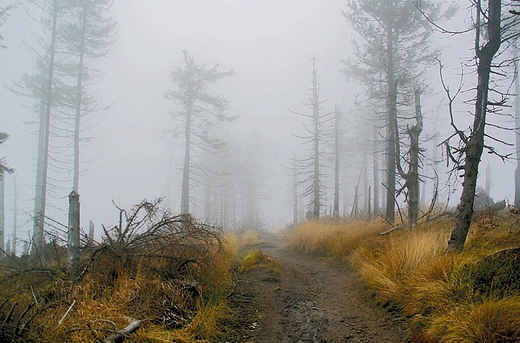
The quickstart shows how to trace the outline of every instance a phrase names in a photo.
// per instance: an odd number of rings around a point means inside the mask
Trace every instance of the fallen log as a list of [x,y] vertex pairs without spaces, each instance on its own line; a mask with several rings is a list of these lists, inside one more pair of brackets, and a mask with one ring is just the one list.
[[112,335],[105,339],[105,343],[120,343],[131,334],[139,329],[142,322],[141,320],[134,320],[134,321],[124,328],[113,333]]

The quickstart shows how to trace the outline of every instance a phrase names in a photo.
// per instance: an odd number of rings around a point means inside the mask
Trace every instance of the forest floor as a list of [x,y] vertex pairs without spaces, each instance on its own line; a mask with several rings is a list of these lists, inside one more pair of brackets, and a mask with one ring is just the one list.
[[272,236],[262,244],[252,247],[280,262],[280,276],[274,279],[267,269],[253,269],[248,272],[238,274],[237,288],[231,298],[238,322],[234,338],[228,337],[226,342],[259,343],[285,342],[290,343],[329,343],[358,342],[369,343],[388,342],[399,343],[408,341],[407,320],[398,314],[389,312],[377,306],[367,294],[366,290],[354,271],[330,259],[303,254],[290,248],[287,243]]

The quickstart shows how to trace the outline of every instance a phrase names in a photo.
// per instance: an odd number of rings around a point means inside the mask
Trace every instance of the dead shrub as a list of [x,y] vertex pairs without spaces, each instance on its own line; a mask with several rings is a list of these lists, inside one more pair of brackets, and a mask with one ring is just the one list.
[[[72,342],[101,341],[125,327],[134,319],[144,320],[138,331],[132,335],[135,341],[149,341],[146,337],[185,337],[186,343],[195,337],[190,332],[194,320],[198,331],[212,333],[218,332],[208,327],[202,330],[198,318],[211,298],[224,299],[219,305],[225,308],[225,292],[231,292],[232,282],[229,274],[233,253],[228,252],[221,229],[200,222],[189,215],[172,215],[168,210],[160,208],[160,199],[153,202],[144,201],[128,211],[119,208],[119,223],[108,229],[104,227],[104,235],[100,243],[85,244],[80,253],[81,271],[79,279],[69,281],[63,261],[63,247],[57,246],[55,258],[47,254],[46,260],[29,258],[24,261],[18,259],[11,261],[9,266],[0,270],[2,285],[0,292],[0,321],[4,323],[3,332],[10,341],[29,342],[33,341],[44,342],[68,341]],[[206,324],[220,321],[218,316]],[[212,309],[216,314],[227,312]],[[183,332],[178,334],[169,334],[175,331]]]

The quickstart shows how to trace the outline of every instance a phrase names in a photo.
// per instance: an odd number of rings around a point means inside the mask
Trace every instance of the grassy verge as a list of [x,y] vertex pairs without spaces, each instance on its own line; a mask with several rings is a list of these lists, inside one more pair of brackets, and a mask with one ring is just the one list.
[[337,257],[349,262],[357,271],[366,285],[368,290],[382,306],[400,310],[411,319],[411,342],[516,342],[520,340],[520,256],[520,250],[507,250],[520,246],[520,234],[517,219],[502,215],[489,214],[480,218],[472,224],[465,250],[459,254],[445,254],[448,237],[454,223],[450,220],[434,223],[422,224],[410,231],[400,230],[384,236],[378,234],[388,228],[381,224],[354,222],[346,224],[334,224],[322,222],[313,222],[302,224],[294,230],[291,240],[292,245],[304,251]]

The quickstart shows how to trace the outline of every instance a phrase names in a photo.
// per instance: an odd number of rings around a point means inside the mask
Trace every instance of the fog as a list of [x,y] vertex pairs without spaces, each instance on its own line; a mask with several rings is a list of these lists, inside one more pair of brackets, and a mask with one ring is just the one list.
[[[235,76],[223,80],[210,89],[213,94],[223,94],[230,102],[229,115],[241,115],[237,122],[224,125],[221,130],[229,141],[244,144],[255,135],[270,149],[257,202],[257,212],[269,229],[279,229],[292,221],[291,159],[294,152],[303,158],[305,154],[296,135],[303,133],[302,118],[290,112],[308,112],[305,102],[309,96],[312,62],[315,57],[321,87],[320,96],[325,112],[331,112],[338,103],[356,132],[367,123],[355,118],[363,116],[354,102],[363,91],[353,82],[348,82],[340,71],[343,67],[341,60],[351,56],[351,40],[356,37],[341,14],[347,3],[343,0],[315,0],[211,1],[128,0],[114,2],[112,14],[118,23],[115,50],[99,62],[106,75],[90,89],[107,109],[97,113],[94,127],[87,133],[94,139],[81,147],[82,162],[80,179],[81,223],[84,229],[92,219],[99,233],[101,225],[112,226],[117,222],[119,213],[112,202],[125,209],[145,199],[165,198],[165,203],[175,212],[179,212],[183,156],[182,147],[173,143],[166,131],[180,124],[173,121],[169,113],[179,109],[163,97],[165,91],[174,87],[170,75],[171,71],[183,65],[183,50],[188,51],[198,64],[219,65],[219,71],[235,70]],[[13,10],[0,30],[7,48],[0,52],[2,87],[0,91],[0,130],[11,136],[0,148],[0,157],[6,157],[7,164],[16,170],[19,234],[26,237],[32,229],[32,223],[37,139],[35,122],[38,118],[27,99],[15,95],[10,89],[23,73],[34,71],[35,56],[28,47],[33,46],[38,27],[26,13],[22,5]],[[445,106],[438,107],[444,100],[436,67],[429,78],[433,93],[423,99],[426,135],[432,135],[432,118],[438,115],[439,142],[450,135],[449,120]],[[459,61],[471,57],[471,36],[447,38],[438,34],[436,43],[447,47],[443,52],[447,81],[454,87],[458,86]],[[493,174],[491,197],[513,201],[514,189],[514,161],[503,163],[495,157],[485,155],[482,163],[483,169],[490,161]],[[342,164],[342,208],[350,209],[363,154],[349,152]],[[48,216],[61,223],[67,223],[68,194],[71,188],[67,184],[70,175],[62,175],[63,180],[48,199]],[[14,212],[14,176],[7,174],[5,183],[6,235],[12,231]],[[326,158],[323,163],[329,165],[325,181],[326,193],[324,207],[327,211],[332,201],[332,160]],[[200,186],[193,186],[194,215],[203,216],[203,198]],[[451,194],[450,206],[454,206],[458,200],[459,185],[455,188],[443,188],[442,202]],[[462,118],[472,109],[461,100],[457,102],[456,114]],[[425,142],[426,154],[431,155],[432,142]],[[460,13],[458,26],[464,25],[466,13]],[[441,184],[448,179],[442,169]],[[430,183],[425,190],[431,192]]]

